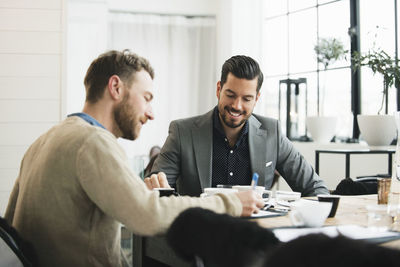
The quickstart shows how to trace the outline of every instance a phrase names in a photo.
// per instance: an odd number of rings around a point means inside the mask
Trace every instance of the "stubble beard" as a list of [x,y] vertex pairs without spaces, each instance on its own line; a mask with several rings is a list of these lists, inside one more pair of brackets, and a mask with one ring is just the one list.
[[236,122],[230,120],[227,118],[227,114],[231,109],[226,106],[223,108],[223,112],[220,112],[220,115],[224,124],[229,127],[232,128],[237,128],[241,126],[246,122],[249,117],[249,115],[245,114],[247,113],[242,111],[240,112],[235,111],[235,113],[239,113],[242,115],[244,115],[244,119],[243,119],[237,123],[234,123]]
[[139,122],[135,121],[135,118],[138,117],[133,107],[131,107],[128,103],[128,99],[129,95],[126,95],[119,105],[115,107],[114,112],[114,119],[123,139],[134,140],[138,138],[140,129],[136,131],[135,129],[137,128]]

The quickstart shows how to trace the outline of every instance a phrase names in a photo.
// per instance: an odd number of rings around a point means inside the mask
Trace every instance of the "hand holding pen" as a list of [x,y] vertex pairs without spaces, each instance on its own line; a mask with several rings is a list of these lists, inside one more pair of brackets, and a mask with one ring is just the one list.
[[254,174],[253,177],[252,183],[251,183],[253,190],[243,191],[242,191],[235,193],[239,198],[242,204],[242,212],[241,216],[245,216],[246,217],[250,216],[254,213],[256,213],[264,206],[264,202],[262,198],[254,191],[256,185],[257,187],[258,178],[258,174]]

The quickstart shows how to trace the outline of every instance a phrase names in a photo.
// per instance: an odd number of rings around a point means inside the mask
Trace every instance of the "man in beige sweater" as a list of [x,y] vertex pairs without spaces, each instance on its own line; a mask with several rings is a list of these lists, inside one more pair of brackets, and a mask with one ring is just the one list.
[[203,198],[181,197],[159,197],[159,193],[148,189],[160,186],[168,187],[164,174],[160,173],[148,179],[148,188],[139,177],[132,173],[126,155],[117,142],[118,137],[133,140],[137,138],[142,127],[148,119],[153,119],[151,104],[152,97],[153,70],[147,60],[125,50],[124,52],[111,51],[101,55],[91,63],[85,78],[86,98],[83,112],[72,114],[62,122],[37,139],[30,147],[22,160],[20,172],[11,194],[5,216],[23,237],[33,244],[39,259],[40,266],[121,266],[125,265],[120,253],[120,222],[136,234],[149,235],[163,233],[178,214],[189,207],[201,207],[221,213],[226,213],[236,216],[248,216],[264,204],[252,191]]

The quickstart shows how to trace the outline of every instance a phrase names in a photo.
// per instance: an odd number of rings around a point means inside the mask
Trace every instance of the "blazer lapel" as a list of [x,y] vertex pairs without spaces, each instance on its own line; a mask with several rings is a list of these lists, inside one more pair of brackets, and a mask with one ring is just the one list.
[[213,110],[200,117],[194,124],[195,124],[192,130],[194,153],[197,169],[200,184],[202,190],[207,187],[211,187],[212,165],[212,151],[213,129]]
[[253,174],[255,172],[259,174],[259,178],[258,185],[265,186],[265,174],[266,166],[265,168],[266,160],[266,147],[267,131],[263,129],[260,129],[261,124],[253,115],[249,119],[249,138],[250,160]]

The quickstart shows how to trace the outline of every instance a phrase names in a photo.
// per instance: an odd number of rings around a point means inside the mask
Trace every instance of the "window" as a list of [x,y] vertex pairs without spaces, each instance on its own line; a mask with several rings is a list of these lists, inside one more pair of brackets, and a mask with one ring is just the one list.
[[[338,117],[338,136],[344,138],[353,136],[353,117],[351,105],[352,99],[352,73],[350,63],[351,40],[348,34],[350,26],[350,17],[353,13],[350,6],[350,1],[356,1],[360,6],[358,15],[360,19],[360,52],[368,51],[375,44],[394,56],[396,47],[395,18],[395,0],[384,0],[380,1],[370,0],[330,0],[265,0],[263,33],[264,47],[262,64],[265,76],[264,93],[262,103],[266,106],[264,110],[267,115],[281,120],[281,124],[285,126],[285,117],[280,116],[279,101],[280,80],[307,78],[307,115],[321,115]],[[381,92],[383,88],[383,81],[379,74],[374,75],[366,68],[361,68],[361,101],[357,100],[363,114],[376,114],[382,101]],[[348,51],[346,58],[328,66],[326,71],[322,65],[318,64],[314,48],[320,38],[335,38],[340,40]],[[389,114],[396,110],[396,89],[391,87],[389,98]],[[299,135],[305,135],[305,127],[304,122],[299,121]],[[281,108],[287,106],[281,104]]]
[[[364,1],[360,1],[360,44],[361,52],[365,52],[374,47],[380,47],[390,55],[395,56],[395,21],[394,0],[373,1],[371,0]],[[383,79],[380,74],[373,75],[372,71],[367,67],[363,67],[361,71],[361,110],[362,114],[376,114],[380,107],[381,106],[383,85]],[[389,89],[389,104],[388,113],[391,114],[396,110],[396,102],[395,87]]]

